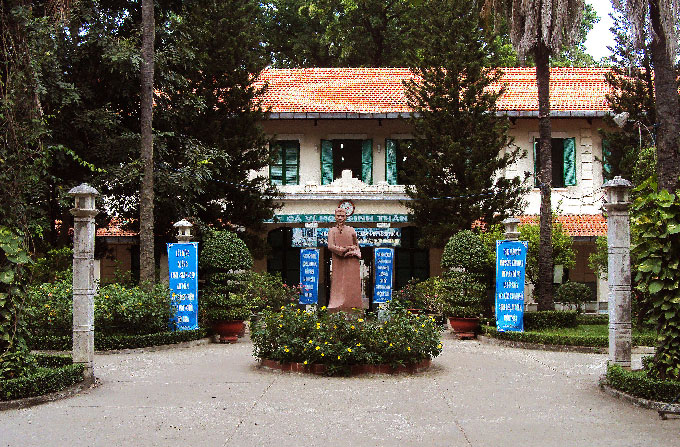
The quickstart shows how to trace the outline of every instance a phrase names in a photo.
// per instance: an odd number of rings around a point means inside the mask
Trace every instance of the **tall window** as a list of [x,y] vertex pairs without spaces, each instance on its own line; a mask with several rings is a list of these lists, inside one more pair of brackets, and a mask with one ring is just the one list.
[[395,279],[394,290],[398,290],[402,288],[413,278],[420,280],[424,280],[428,278],[430,273],[429,264],[429,251],[418,247],[419,232],[417,227],[404,227],[402,230],[401,245],[395,251]]
[[321,176],[322,184],[329,184],[334,180],[340,178],[343,170],[351,170],[353,178],[357,178],[368,184],[372,184],[372,140],[321,140]]
[[[575,139],[574,138],[552,138],[552,187],[559,188],[576,185]],[[534,185],[538,188],[538,175],[540,167],[540,151],[538,150],[539,140],[535,138],[534,143]]]
[[275,185],[295,185],[299,184],[299,158],[300,148],[298,140],[284,140],[273,143],[276,154],[274,162],[270,166],[270,182]]
[[385,167],[386,179],[389,185],[404,184],[409,183],[410,166],[407,161],[407,154],[408,150],[413,143],[413,140],[401,140],[387,139],[385,144],[386,152],[386,163]]
[[267,271],[270,273],[280,273],[284,282],[290,286],[297,286],[300,281],[300,249],[292,246],[292,228],[279,228],[269,232],[268,237],[268,242],[272,250],[267,261]]

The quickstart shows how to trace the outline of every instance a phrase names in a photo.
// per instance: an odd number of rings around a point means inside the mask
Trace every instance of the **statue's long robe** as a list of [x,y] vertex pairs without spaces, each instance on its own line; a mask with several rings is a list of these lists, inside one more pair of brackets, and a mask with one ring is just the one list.
[[330,298],[328,306],[329,310],[341,310],[348,311],[354,308],[362,308],[362,302],[360,268],[360,262],[358,258],[354,256],[348,257],[343,256],[344,252],[342,248],[353,245],[358,246],[358,240],[354,228],[347,226],[343,226],[342,231],[337,227],[330,228],[328,236],[328,247],[332,254],[332,265]]

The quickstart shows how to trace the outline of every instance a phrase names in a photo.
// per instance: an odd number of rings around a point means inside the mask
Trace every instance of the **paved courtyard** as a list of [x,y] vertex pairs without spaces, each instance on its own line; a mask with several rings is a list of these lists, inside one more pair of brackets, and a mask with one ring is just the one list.
[[680,419],[660,420],[655,411],[641,409],[600,392],[596,384],[605,367],[606,355],[534,351],[495,346],[473,341],[458,341],[445,334],[444,351],[428,372],[413,376],[374,375],[355,378],[332,378],[258,370],[251,355],[252,345],[246,338],[233,346],[212,344],[152,352],[100,355],[95,358],[95,372],[101,385],[70,398],[25,409],[0,411],[0,446],[161,446],[184,445],[217,446],[300,446],[304,445],[409,446],[680,446]]

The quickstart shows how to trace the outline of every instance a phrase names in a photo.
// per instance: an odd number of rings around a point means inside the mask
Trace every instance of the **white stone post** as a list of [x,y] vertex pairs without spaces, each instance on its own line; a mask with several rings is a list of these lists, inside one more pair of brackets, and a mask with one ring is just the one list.
[[74,218],[73,278],[73,350],[72,355],[74,363],[80,363],[85,365],[84,375],[85,379],[93,379],[94,337],[94,295],[95,291],[94,270],[94,260],[95,226],[94,219],[98,212],[95,207],[95,196],[99,194],[97,190],[85,183],[70,190],[69,194],[75,197],[75,207],[70,210]]
[[519,234],[518,226],[521,221],[517,218],[507,218],[502,222],[505,227],[505,233],[504,235],[506,240],[519,240],[520,232]]
[[609,358],[611,362],[630,369],[631,362],[632,327],[631,318],[631,281],[630,250],[629,195],[632,184],[619,176],[604,184],[607,202],[604,206],[607,212],[608,236],[608,276],[609,292],[608,296],[609,318]]

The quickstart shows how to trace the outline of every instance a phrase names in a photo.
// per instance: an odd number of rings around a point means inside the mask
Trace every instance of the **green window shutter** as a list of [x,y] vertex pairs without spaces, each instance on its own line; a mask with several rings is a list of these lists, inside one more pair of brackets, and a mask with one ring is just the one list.
[[285,175],[284,184],[289,185],[299,185],[299,142],[295,141],[291,141],[286,145],[284,157],[285,168],[284,175]]
[[321,140],[321,184],[324,185],[329,184],[333,181],[334,177],[333,168],[333,144],[331,140]]
[[276,156],[274,162],[270,166],[270,180],[271,184],[276,185],[283,185],[283,154],[284,150],[280,143],[275,143]]
[[372,184],[372,175],[373,155],[372,140],[362,140],[361,171],[362,181],[367,184]]
[[538,177],[539,172],[538,159],[537,157],[538,153],[538,139],[534,139],[533,146],[533,152],[534,174],[534,187],[538,187],[539,185],[539,175]]
[[612,156],[608,141],[603,139],[602,142],[602,158],[603,176],[603,180],[612,180],[612,171],[611,158]]
[[385,158],[386,156],[385,165],[385,177],[388,184],[393,185],[397,185],[397,140],[387,139],[385,145]]
[[567,138],[563,140],[563,162],[564,184],[566,186],[574,186],[577,182],[576,174],[575,147],[575,138]]

